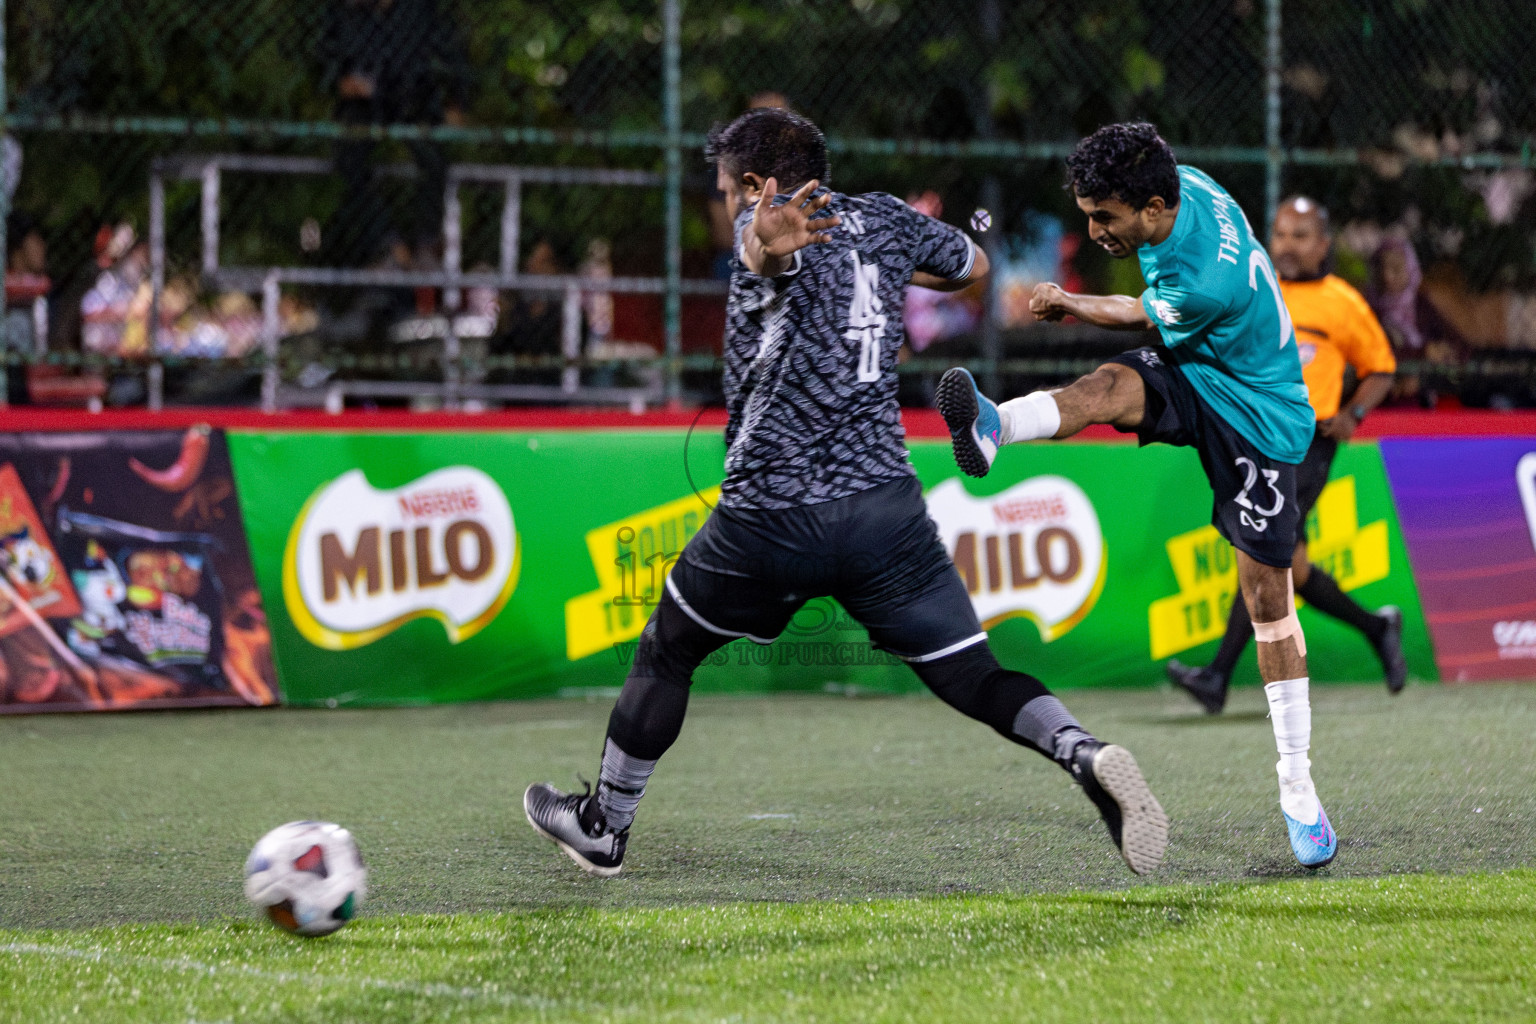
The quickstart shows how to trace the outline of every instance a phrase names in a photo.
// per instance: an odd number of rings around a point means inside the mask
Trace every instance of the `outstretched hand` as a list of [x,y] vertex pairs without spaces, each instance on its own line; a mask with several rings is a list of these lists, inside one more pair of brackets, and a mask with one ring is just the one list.
[[831,202],[831,193],[809,198],[819,186],[819,181],[813,179],[802,186],[786,204],[772,205],[778,188],[776,178],[769,178],[764,184],[761,195],[754,211],[753,229],[765,255],[784,258],[809,245],[831,241],[830,229],[842,223],[838,215],[814,216]]

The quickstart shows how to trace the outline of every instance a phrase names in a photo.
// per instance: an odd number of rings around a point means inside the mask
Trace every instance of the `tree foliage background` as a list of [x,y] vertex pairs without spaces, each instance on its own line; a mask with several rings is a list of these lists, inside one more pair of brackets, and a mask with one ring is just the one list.
[[[856,140],[1006,141],[1066,144],[1108,120],[1146,117],[1232,188],[1253,218],[1262,214],[1265,16],[1265,0],[985,0],[948,4],[906,0],[689,0],[683,8],[680,106],[689,141],[763,90],[779,91],[823,126],[838,144],[837,183],[848,188],[937,187],[954,218],[969,209],[989,175],[1001,184],[1000,227],[1016,230],[1028,208],[1067,215],[1058,158],[924,157],[878,152]],[[656,133],[662,128],[662,23],[659,5],[641,0],[253,0],[12,0],[7,5],[7,88],[27,160],[17,204],[46,223],[59,272],[85,263],[98,224],[125,216],[144,224],[149,160],[158,153],[214,150],[329,154],[334,142],[292,131],[293,123],[327,122],[335,113],[334,75],[317,48],[328,18],[346,3],[417,5],[454,25],[470,75],[467,125]],[[1536,62],[1529,58],[1529,5],[1520,0],[1283,0],[1283,143],[1342,154],[1337,161],[1292,164],[1285,180],[1336,207],[1336,216],[1409,221],[1424,257],[1454,261],[1476,288],[1531,282],[1536,201],[1521,191],[1512,211],[1488,200],[1488,172],[1445,164],[1472,152],[1530,155],[1536,132]],[[572,261],[590,236],[610,236],[629,270],[659,270],[662,197],[655,191],[615,198],[593,189],[529,195],[525,239],[548,235]],[[339,198],[336,182],[248,178],[226,186],[226,260],[300,262],[297,225],[308,216],[324,220]],[[537,164],[555,162],[660,167],[661,150],[605,135],[589,143],[452,142],[452,159]],[[70,128],[77,118],[171,117],[285,122],[285,132],[237,131],[188,138],[124,124],[122,132]],[[196,194],[186,185],[169,196],[172,253],[195,252]],[[491,259],[497,202],[490,196],[469,199],[469,258]],[[705,168],[689,154],[688,246],[707,250]],[[385,145],[379,159],[405,159],[403,147]]]

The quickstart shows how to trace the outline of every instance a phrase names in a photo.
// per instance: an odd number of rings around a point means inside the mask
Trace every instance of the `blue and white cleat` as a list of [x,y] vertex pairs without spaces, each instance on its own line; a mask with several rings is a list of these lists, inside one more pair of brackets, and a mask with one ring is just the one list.
[[[1293,853],[1301,865],[1310,869],[1317,869],[1327,865],[1334,859],[1337,849],[1337,836],[1316,796],[1310,778],[1281,780],[1282,814],[1285,820]],[[1307,817],[1314,817],[1311,809],[1315,809],[1315,824],[1307,824],[1291,814],[1293,810]]]
[[937,387],[936,404],[951,433],[954,457],[958,465],[968,476],[981,477],[986,476],[1001,444],[1001,422],[997,405],[980,393],[971,374],[963,368],[951,368],[942,377]]
[[1319,809],[1319,821],[1313,825],[1305,825],[1283,812],[1293,852],[1301,865],[1310,869],[1317,869],[1326,866],[1334,859],[1337,849],[1337,836],[1327,818],[1326,813]]

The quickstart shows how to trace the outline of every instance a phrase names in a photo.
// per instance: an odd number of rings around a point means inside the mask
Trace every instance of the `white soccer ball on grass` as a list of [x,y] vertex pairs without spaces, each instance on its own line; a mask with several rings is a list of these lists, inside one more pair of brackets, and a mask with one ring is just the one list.
[[341,928],[355,916],[365,896],[367,872],[359,850],[349,831],[336,824],[313,821],[295,821],[279,826],[260,838],[245,863],[245,895],[280,929],[303,936],[324,936]]

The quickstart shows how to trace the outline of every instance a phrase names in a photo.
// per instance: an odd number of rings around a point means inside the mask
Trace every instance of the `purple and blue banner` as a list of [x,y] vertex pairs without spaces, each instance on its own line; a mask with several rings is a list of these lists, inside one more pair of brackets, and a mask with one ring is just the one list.
[[1506,438],[1383,440],[1380,445],[1442,677],[1447,683],[1536,678],[1536,437]]

